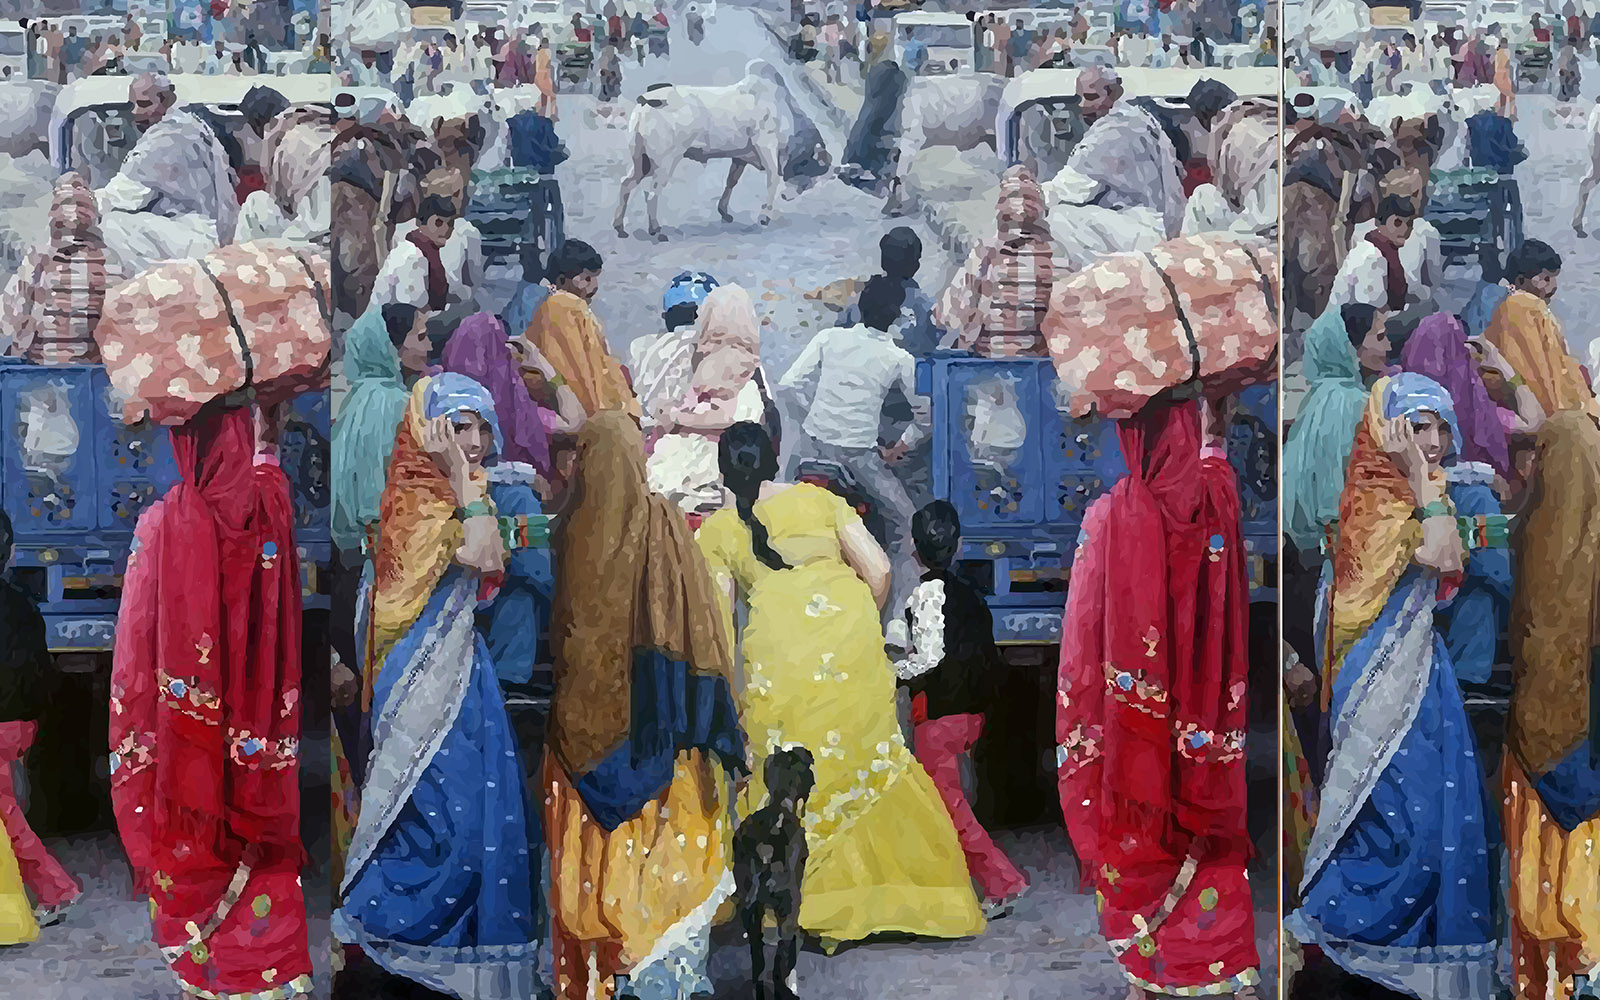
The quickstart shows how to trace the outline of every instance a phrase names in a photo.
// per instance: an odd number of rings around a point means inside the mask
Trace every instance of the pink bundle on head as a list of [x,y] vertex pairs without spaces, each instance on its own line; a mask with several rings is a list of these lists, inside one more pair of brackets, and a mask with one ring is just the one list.
[[748,293],[738,285],[728,284],[714,289],[700,306],[698,317],[698,331],[694,351],[696,360],[691,389],[693,400],[733,399],[755,374],[760,362],[760,324]]

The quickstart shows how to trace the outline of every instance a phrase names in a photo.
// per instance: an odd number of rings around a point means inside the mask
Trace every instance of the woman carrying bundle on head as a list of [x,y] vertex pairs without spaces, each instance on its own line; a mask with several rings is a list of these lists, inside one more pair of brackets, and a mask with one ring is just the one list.
[[1136,997],[1172,994],[1256,997],[1260,981],[1247,862],[1252,850],[1245,822],[1244,742],[1248,707],[1248,590],[1237,475],[1229,464],[1214,420],[1203,431],[1198,403],[1175,392],[1155,398],[1135,415],[1118,421],[1118,434],[1129,473],[1087,510],[1081,531],[1062,627],[1056,758],[1061,805],[1086,884],[1095,886],[1100,928]]

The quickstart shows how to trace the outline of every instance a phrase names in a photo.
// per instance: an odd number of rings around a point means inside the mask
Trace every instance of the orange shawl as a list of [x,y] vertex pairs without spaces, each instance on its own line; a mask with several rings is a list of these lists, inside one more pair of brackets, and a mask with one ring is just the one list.
[[587,414],[591,416],[606,410],[623,410],[637,418],[641,415],[640,405],[624,375],[620,363],[608,352],[601,326],[585,302],[571,293],[555,290],[536,312],[524,335],[542,352],[571,388]]
[[1568,352],[1561,327],[1545,302],[1529,293],[1514,290],[1496,311],[1485,333],[1486,338],[1500,351],[1515,372],[1520,375],[1548,414],[1564,410],[1580,410],[1600,419],[1600,406],[1577,361]]

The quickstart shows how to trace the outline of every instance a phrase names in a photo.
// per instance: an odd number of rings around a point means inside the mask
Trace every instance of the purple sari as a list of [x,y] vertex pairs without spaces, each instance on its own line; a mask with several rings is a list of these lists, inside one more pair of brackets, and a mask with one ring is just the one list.
[[1445,388],[1453,401],[1461,440],[1457,442],[1458,453],[1464,461],[1487,463],[1500,475],[1509,477],[1511,473],[1506,432],[1500,418],[1498,404],[1490,397],[1467,344],[1466,334],[1461,322],[1448,313],[1437,313],[1423,319],[1407,340],[1402,351],[1402,369],[1432,378]]
[[507,353],[507,333],[500,320],[490,313],[482,312],[463,319],[443,350],[444,369],[470,377],[489,390],[504,435],[500,461],[528,463],[545,475],[549,475],[549,450],[547,430],[538,405],[529,395],[518,368]]

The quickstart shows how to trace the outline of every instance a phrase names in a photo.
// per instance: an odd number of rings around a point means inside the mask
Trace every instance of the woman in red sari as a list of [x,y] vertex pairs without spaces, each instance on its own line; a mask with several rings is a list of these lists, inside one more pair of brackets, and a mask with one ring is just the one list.
[[170,433],[181,480],[140,518],[118,618],[111,692],[111,793],[123,844],[134,870],[136,887],[150,897],[154,938],[186,995],[231,1000],[277,1000],[311,992],[311,966],[300,874],[304,853],[299,834],[298,743],[300,727],[301,596],[288,481],[268,449],[259,454],[253,410],[210,408]]
[[1199,406],[1194,402],[1160,398],[1117,428],[1129,474],[1090,507],[1084,518],[1064,620],[1058,699],[1058,779],[1062,808],[1086,886],[1094,886],[1102,931],[1130,982],[1130,995],[1254,995],[1259,980],[1247,862],[1251,851],[1245,819],[1244,735],[1246,724],[1248,590],[1236,479],[1217,441],[1202,448]]

